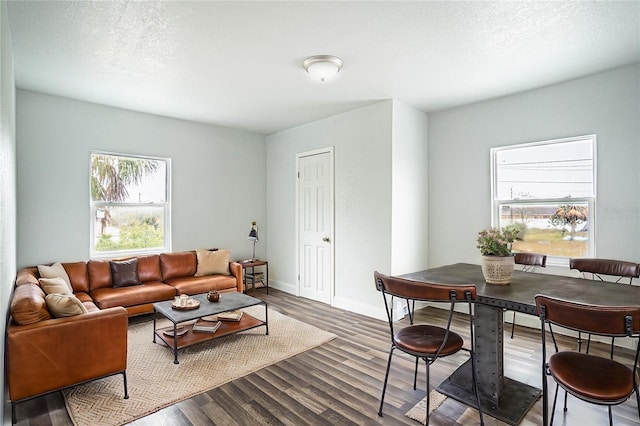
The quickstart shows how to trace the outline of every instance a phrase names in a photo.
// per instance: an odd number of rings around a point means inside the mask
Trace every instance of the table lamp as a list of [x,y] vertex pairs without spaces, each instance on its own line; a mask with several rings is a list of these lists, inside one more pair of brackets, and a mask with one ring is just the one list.
[[252,222],[252,226],[248,236],[247,239],[253,242],[253,249],[252,260],[256,260],[255,253],[255,246],[257,241],[259,241],[258,233],[257,228],[256,222]]

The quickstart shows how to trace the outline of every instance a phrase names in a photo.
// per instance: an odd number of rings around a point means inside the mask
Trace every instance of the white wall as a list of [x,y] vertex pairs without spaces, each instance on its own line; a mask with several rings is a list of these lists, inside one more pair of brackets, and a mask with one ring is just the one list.
[[[6,2],[0,2],[0,283],[0,305],[5,313],[9,311],[9,300],[15,279],[16,265],[16,151],[15,126],[15,88],[12,50],[8,19]],[[0,416],[5,424],[10,424],[11,418],[11,411],[6,394],[6,385],[3,385],[3,402],[0,406]],[[5,336],[6,321],[2,320],[0,324],[0,335]],[[4,368],[0,372],[0,383],[5,384]],[[0,343],[0,353],[4,356],[4,338]]]
[[[172,159],[172,251],[189,250],[204,247],[225,247],[233,249],[233,258],[251,257],[251,246],[246,238],[253,220],[259,223],[261,240],[266,239],[268,229],[263,226],[265,222],[265,136],[254,133],[140,113],[20,90],[17,94],[18,246],[17,262],[20,267],[46,262],[87,260],[89,256],[89,159],[91,150],[168,157]],[[258,243],[257,255],[264,256],[264,245]]]
[[297,287],[295,241],[295,154],[329,146],[334,146],[335,166],[335,287],[333,305],[371,316],[382,316],[382,300],[374,285],[373,270],[388,273],[405,272],[426,267],[427,229],[426,206],[426,154],[427,118],[425,114],[398,102],[389,100],[281,132],[267,137],[267,193],[267,222],[272,236],[268,248],[271,278],[275,287],[295,293]]
[[[596,253],[598,257],[640,261],[640,97],[640,65],[636,64],[564,83],[488,101],[430,114],[429,121],[429,267],[458,262],[480,263],[480,255],[475,246],[477,232],[491,225],[490,210],[490,148],[500,146],[589,134],[597,134],[597,160]],[[570,274],[566,268],[563,273]]]
[[335,282],[334,305],[363,313],[382,301],[373,284],[373,271],[377,269],[389,273],[391,265],[391,139],[392,101],[384,101],[376,104],[314,122],[271,135],[267,137],[267,193],[267,221],[271,237],[268,249],[270,268],[270,278],[276,281],[272,284],[287,291],[297,288],[296,265],[295,193],[296,183],[295,179],[296,153],[330,146],[334,146],[335,228],[334,242],[335,262]]
[[391,274],[396,275],[412,272],[428,268],[428,199],[427,186],[428,118],[426,114],[395,100],[393,104],[392,165],[392,225]]

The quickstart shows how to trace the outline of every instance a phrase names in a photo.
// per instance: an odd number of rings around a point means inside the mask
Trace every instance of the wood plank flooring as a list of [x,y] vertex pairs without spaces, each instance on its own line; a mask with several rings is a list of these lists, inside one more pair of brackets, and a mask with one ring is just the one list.
[[[271,289],[269,296],[259,289],[249,293],[267,301],[272,309],[334,333],[339,337],[328,343],[290,358],[207,392],[164,409],[132,423],[136,426],[179,425],[366,425],[419,425],[404,414],[425,395],[424,370],[418,376],[418,389],[413,391],[413,358],[395,353],[382,417],[377,416],[380,394],[390,345],[388,323],[337,309]],[[541,352],[538,331],[516,326],[515,338],[510,340],[505,330],[505,375],[541,388],[540,365]],[[59,392],[16,405],[16,424],[22,426],[66,426],[72,424],[67,414],[62,396]],[[587,404],[570,397],[566,414],[559,406],[555,424],[576,425],[608,424],[606,408]],[[431,416],[431,425],[473,425],[479,423],[478,412],[448,398]],[[431,386],[435,387],[468,358],[465,353],[436,361],[431,370]],[[628,402],[613,408],[614,424],[640,426],[636,401],[633,396]],[[526,416],[521,425],[542,425],[542,404],[540,399]],[[417,320],[444,321],[443,311],[433,308],[426,308],[416,312]],[[468,335],[465,316],[455,318],[454,328],[463,336]],[[616,350],[617,359],[631,363],[631,350]],[[560,345],[576,345],[576,340],[562,337]],[[485,416],[486,425],[501,425],[505,424]],[[129,321],[151,321],[151,316],[133,318]],[[607,351],[606,345],[596,344],[595,350]]]

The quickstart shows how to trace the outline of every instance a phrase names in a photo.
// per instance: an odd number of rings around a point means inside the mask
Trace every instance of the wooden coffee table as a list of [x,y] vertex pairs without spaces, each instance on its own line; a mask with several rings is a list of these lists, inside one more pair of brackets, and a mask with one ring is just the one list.
[[[268,329],[267,302],[261,300],[242,293],[222,293],[218,302],[208,302],[206,293],[190,296],[201,303],[197,309],[183,310],[177,310],[172,308],[173,301],[169,301],[154,303],[153,332],[153,340],[155,344],[157,336],[174,351],[174,364],[179,364],[177,352],[180,349],[200,343],[261,326],[265,326],[267,335],[269,334]],[[263,303],[265,310],[265,317],[264,321],[253,317],[245,312],[239,321],[222,321],[220,326],[214,333],[198,332],[192,332],[192,324],[181,324],[199,319],[206,316],[218,314],[224,312],[246,308]],[[156,328],[156,321],[158,312],[173,323],[173,327]],[[186,333],[177,336],[179,325],[187,329]],[[164,333],[168,330],[173,330],[173,337]]]

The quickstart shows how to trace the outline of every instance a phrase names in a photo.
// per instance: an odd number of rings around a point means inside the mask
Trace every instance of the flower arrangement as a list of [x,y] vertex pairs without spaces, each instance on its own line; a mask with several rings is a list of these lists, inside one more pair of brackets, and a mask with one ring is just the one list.
[[477,243],[477,247],[480,251],[482,255],[505,256],[511,256],[512,253],[511,249],[513,241],[515,241],[522,230],[522,227],[517,224],[512,224],[501,229],[497,228],[492,228],[483,230],[478,233]]

